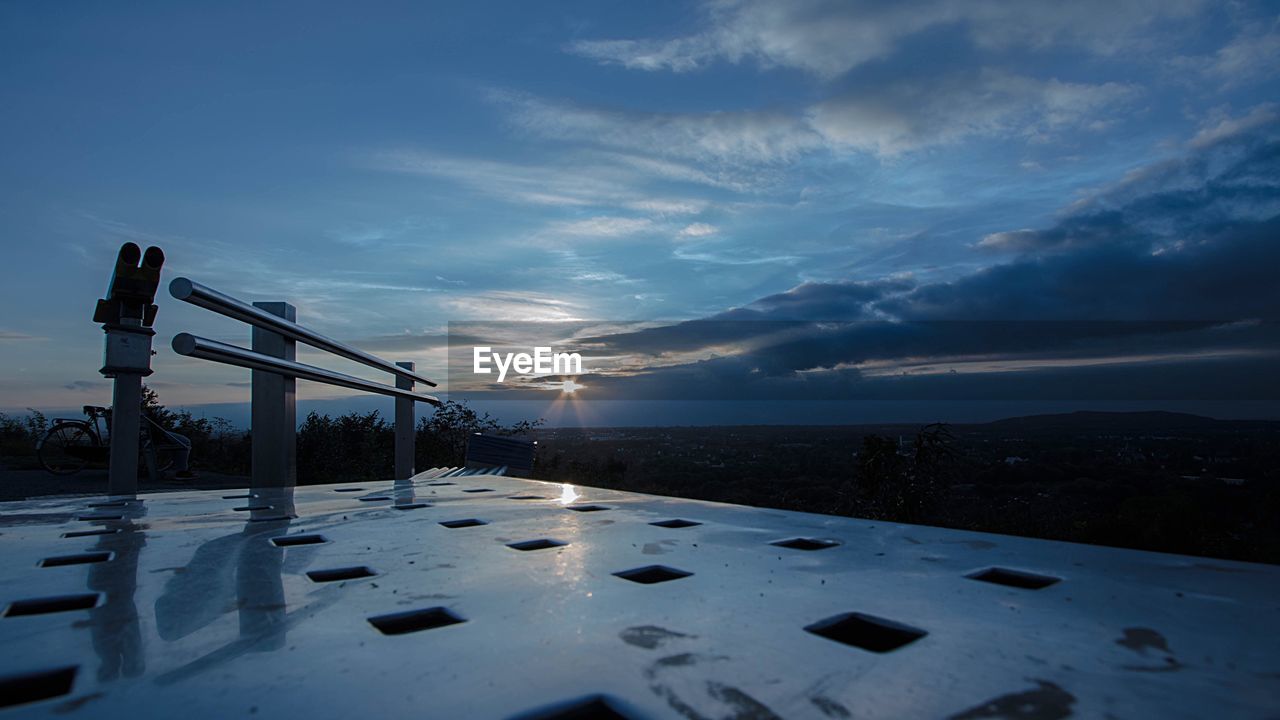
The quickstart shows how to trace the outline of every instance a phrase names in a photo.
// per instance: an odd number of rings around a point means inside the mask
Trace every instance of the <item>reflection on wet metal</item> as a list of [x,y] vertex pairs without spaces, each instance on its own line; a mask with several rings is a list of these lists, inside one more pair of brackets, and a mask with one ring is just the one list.
[[[0,706],[14,718],[111,717],[348,717],[361,715],[506,718],[869,717],[1280,717],[1279,615],[1280,567],[1157,554],[711,503],[525,480],[464,468],[439,468],[396,482],[247,490],[248,510],[234,514],[220,492],[181,492],[146,497],[50,499],[0,505]],[[609,508],[586,516],[564,509]],[[538,682],[495,682],[534,675]],[[386,501],[361,507],[361,495]]]
[[148,508],[140,503],[128,506],[122,521],[114,524],[121,532],[99,536],[94,547],[96,551],[113,556],[113,562],[90,566],[87,581],[88,588],[98,591],[105,600],[90,611],[90,628],[93,649],[99,660],[96,676],[99,682],[104,683],[123,677],[130,678],[140,676],[145,671],[145,656],[138,609],[135,600],[139,559],[146,542],[145,528],[138,523],[150,513]]
[[112,534],[120,532],[120,528],[105,528],[93,530],[66,532],[60,536],[64,538],[76,538]]
[[577,500],[580,496],[577,492],[575,486],[571,484],[566,483],[561,485],[561,494],[557,501],[562,504],[567,505]]

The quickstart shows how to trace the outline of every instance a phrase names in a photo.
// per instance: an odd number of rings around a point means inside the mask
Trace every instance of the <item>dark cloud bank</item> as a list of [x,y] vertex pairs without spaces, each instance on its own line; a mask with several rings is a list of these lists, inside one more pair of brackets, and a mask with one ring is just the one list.
[[[1280,188],[1280,125],[1273,123],[1191,148],[1185,155],[1137,170],[1116,186],[1067,208],[1053,226],[974,238],[972,252],[995,254],[992,266],[948,282],[922,284],[900,277],[870,282],[808,283],[707,319],[583,340],[583,355],[630,354],[649,360],[648,368],[626,377],[592,377],[586,399],[957,401],[961,400],[1184,401],[1280,401]],[[670,364],[675,353],[721,350],[698,361]],[[873,375],[848,366],[870,362],[899,367]],[[945,365],[959,360],[969,363],[953,374]]]

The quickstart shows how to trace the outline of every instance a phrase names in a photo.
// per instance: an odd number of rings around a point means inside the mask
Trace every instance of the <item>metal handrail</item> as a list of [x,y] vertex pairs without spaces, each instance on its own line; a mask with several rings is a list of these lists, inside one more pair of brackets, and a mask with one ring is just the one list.
[[[437,384],[417,374],[413,362],[392,363],[296,324],[296,308],[286,302],[248,304],[180,276],[169,285],[172,297],[253,326],[252,349],[182,333],[175,335],[171,345],[176,354],[252,369],[251,431],[253,435],[252,487],[290,487],[296,483],[296,405],[295,380],[301,379],[395,398],[394,445],[394,472],[397,480],[413,476],[416,453],[416,401],[441,406],[439,398],[412,391],[416,381],[432,387]],[[298,362],[294,358],[298,342],[394,375],[394,386]]]
[[417,393],[338,372],[297,362],[269,356],[251,350],[185,333],[179,333],[172,339],[172,348],[177,354],[256,370],[260,370],[297,378],[341,387],[427,403],[437,406],[442,402],[434,396]]
[[245,303],[184,277],[179,277],[170,282],[170,293],[174,298],[269,331],[277,333],[285,337],[406,379],[422,383],[430,387],[436,387],[437,383],[399,366],[358,349],[324,336],[298,324]]

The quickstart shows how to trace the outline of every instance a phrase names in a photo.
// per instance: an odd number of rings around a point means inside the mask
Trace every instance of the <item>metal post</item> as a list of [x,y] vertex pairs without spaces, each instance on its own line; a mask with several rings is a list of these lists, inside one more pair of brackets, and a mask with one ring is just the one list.
[[[251,374],[251,393],[252,485],[254,489],[291,488],[296,485],[296,378],[254,369]],[[291,361],[296,361],[296,342],[275,332],[254,327],[252,331],[252,350],[262,354]],[[292,322],[296,322],[296,307],[284,302],[254,302],[255,307]]]
[[141,404],[142,375],[135,373],[120,373],[115,376],[113,395],[113,406],[110,433],[110,445],[108,491],[109,495],[135,495],[137,490]]
[[[414,401],[408,398],[396,397],[395,402],[394,443],[394,478],[400,481],[414,476],[415,446],[415,408]],[[405,390],[414,390],[414,380],[402,376],[396,376],[396,387]],[[416,369],[414,362],[397,362],[396,365],[412,372]]]

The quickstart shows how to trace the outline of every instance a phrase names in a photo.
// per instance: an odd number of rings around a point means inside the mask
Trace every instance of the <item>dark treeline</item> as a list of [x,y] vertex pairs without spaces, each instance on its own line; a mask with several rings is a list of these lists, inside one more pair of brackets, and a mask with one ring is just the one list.
[[[1189,422],[1155,415],[1133,419],[1140,427],[1106,426],[1119,420],[1101,416],[1040,426],[1025,419],[973,426],[627,428],[623,429],[538,429],[540,422],[509,425],[451,401],[418,421],[416,468],[463,465],[468,438],[476,432],[533,437],[540,441],[533,475],[537,479],[742,504],[1242,560],[1280,563],[1280,423],[1232,423],[1188,416],[1192,425],[1152,429],[1150,423]],[[378,412],[307,416],[298,431],[298,480],[300,484],[385,480],[392,476],[394,429]],[[244,476],[250,473],[251,436],[224,420],[193,417],[188,411],[168,411],[149,390],[146,409],[155,420],[193,440],[193,469]],[[0,415],[0,454],[9,467],[20,467],[48,425],[45,416],[32,410],[25,418]]]
[[[300,485],[388,479],[393,475],[394,426],[376,411],[333,416],[310,413],[297,430],[297,477]],[[154,389],[144,387],[144,412],[162,427],[187,437],[192,443],[191,467],[195,472],[207,471],[231,475],[248,475],[251,471],[252,435],[225,419],[196,417],[186,410],[170,410],[163,405]],[[520,436],[529,434],[541,421],[504,425],[486,413],[479,413],[465,404],[447,401],[430,415],[417,420],[415,467],[463,466],[468,437],[476,433]],[[35,445],[51,424],[44,414],[31,409],[25,417],[15,417],[0,413],[0,457],[8,467],[36,468]]]
[[[311,412],[299,427],[297,463],[299,484],[309,484],[345,481],[387,479],[393,475],[394,427],[376,411],[368,413],[350,413],[336,417]],[[486,413],[481,414],[464,404],[447,401],[430,415],[419,419],[416,429],[415,466],[420,470],[435,467],[463,465],[468,437],[477,433],[520,436],[528,434],[542,422],[522,421],[506,427]]]
[[1176,431],[1090,429],[1086,426],[1035,433],[1010,425],[968,426],[638,428],[541,431],[537,477],[567,482],[707,500],[1158,551],[1277,563],[1280,558],[1280,423],[1220,424]]

